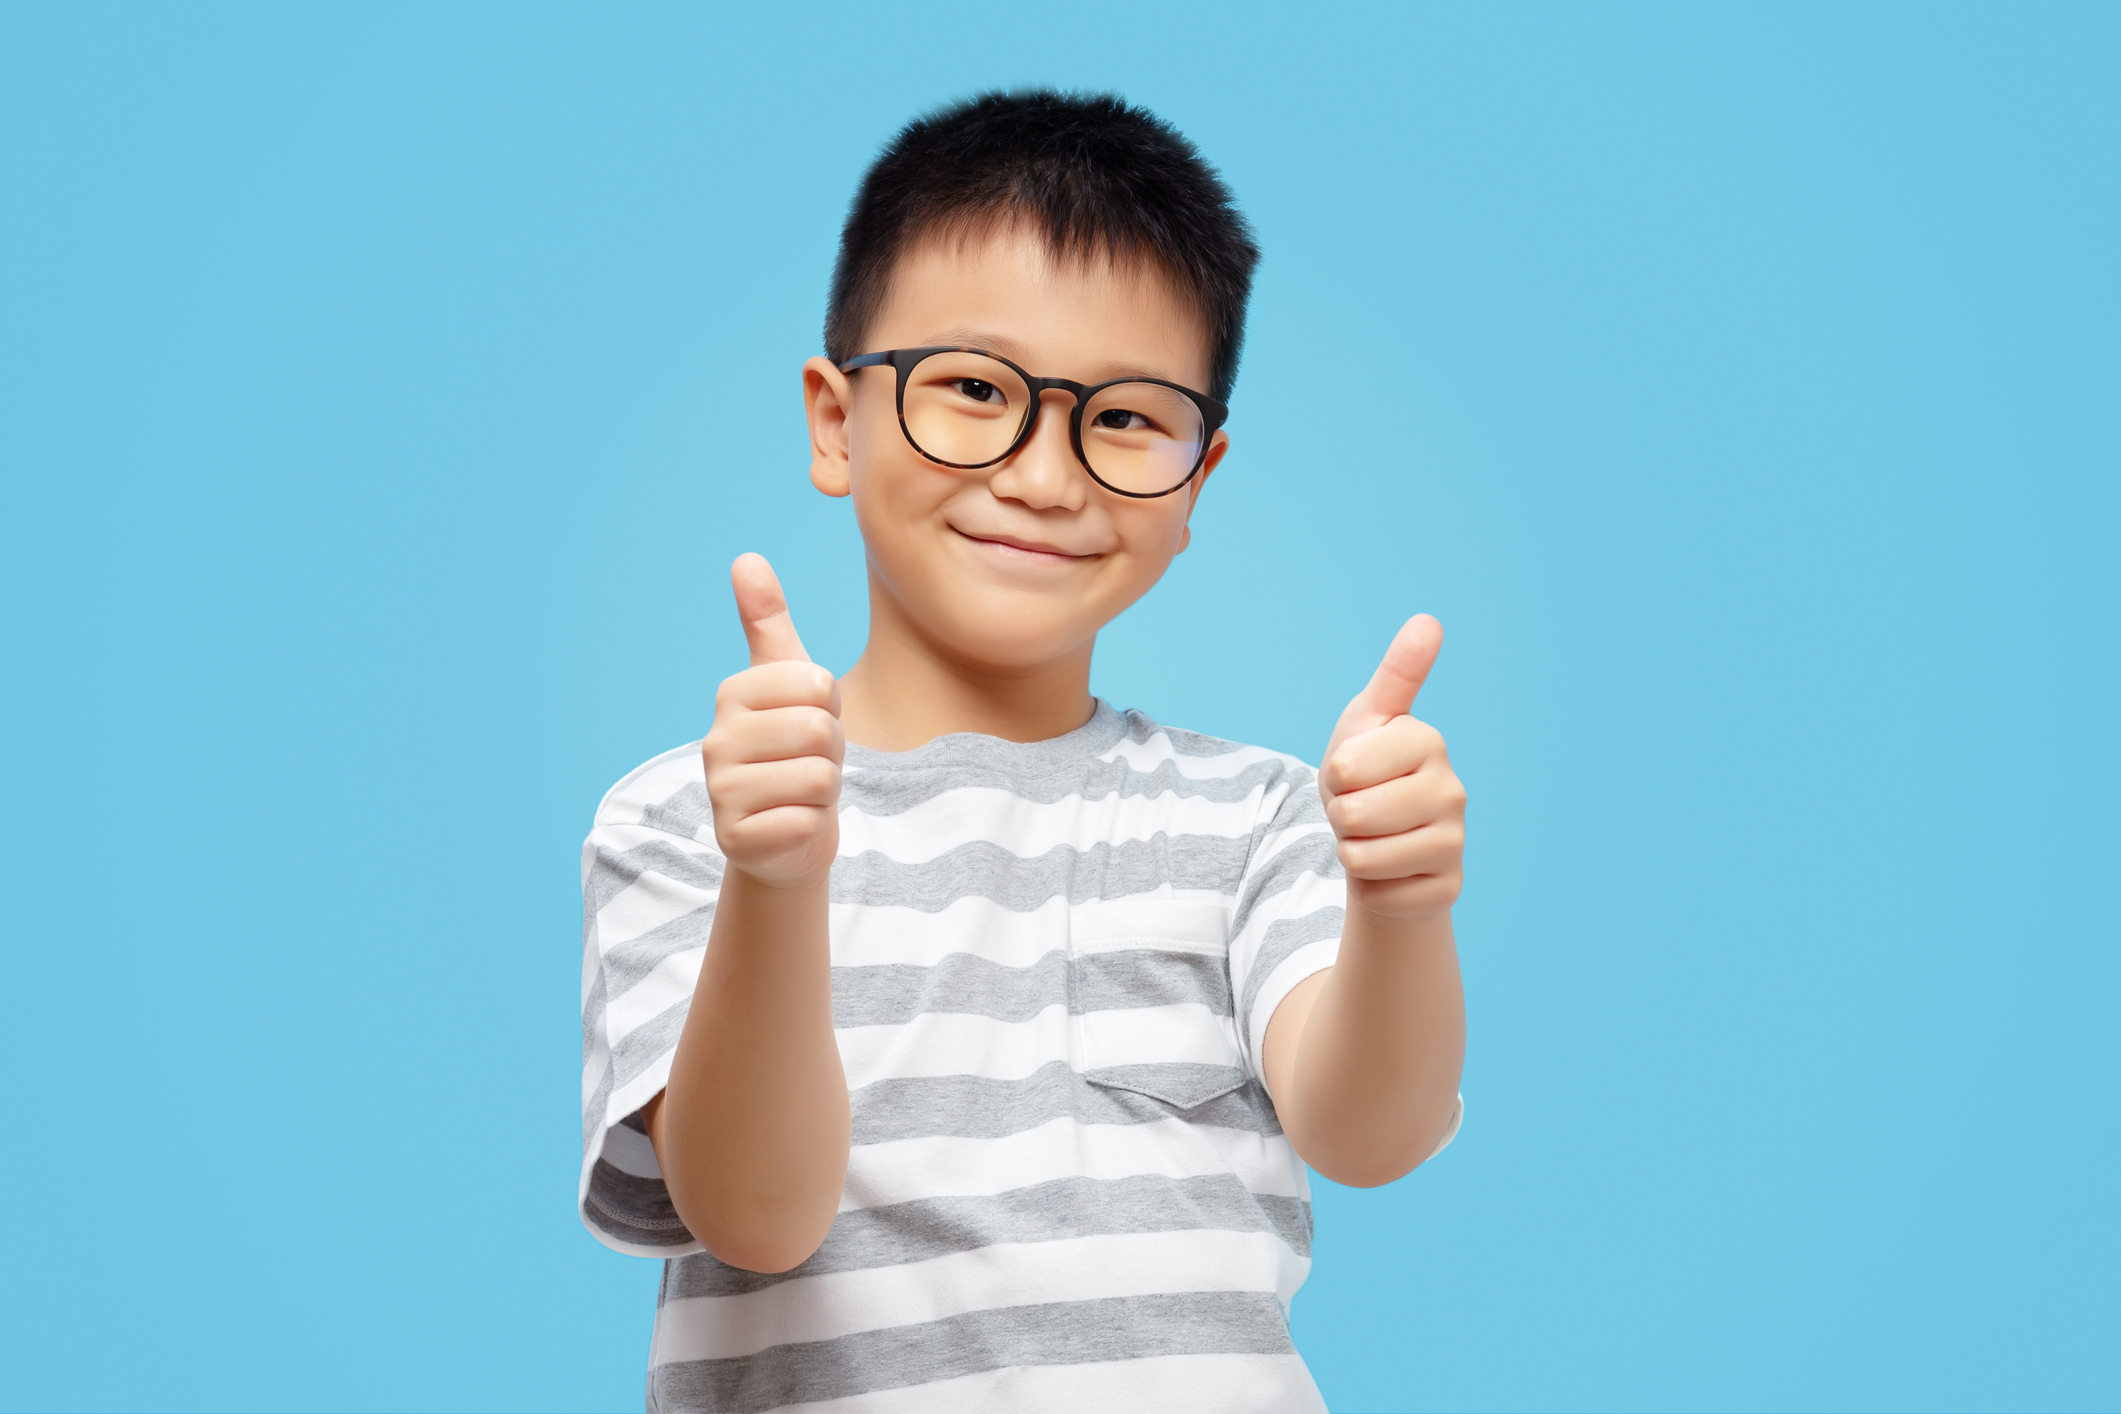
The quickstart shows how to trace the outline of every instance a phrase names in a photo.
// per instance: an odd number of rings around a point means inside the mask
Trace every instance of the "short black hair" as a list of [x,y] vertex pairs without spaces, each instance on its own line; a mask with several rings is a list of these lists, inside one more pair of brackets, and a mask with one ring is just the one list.
[[858,346],[883,305],[894,267],[910,245],[942,229],[976,230],[990,222],[1027,219],[1060,255],[1151,262],[1172,278],[1201,314],[1210,337],[1210,394],[1227,402],[1236,375],[1258,246],[1227,185],[1188,139],[1153,114],[1110,94],[1082,95],[1037,89],[980,94],[916,119],[900,131],[869,168],[848,211],[834,272],[825,324],[825,351],[837,363],[869,351]]

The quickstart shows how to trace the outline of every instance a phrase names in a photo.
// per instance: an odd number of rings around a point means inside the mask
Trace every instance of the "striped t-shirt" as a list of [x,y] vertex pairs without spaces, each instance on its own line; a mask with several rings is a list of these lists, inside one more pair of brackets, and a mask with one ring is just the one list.
[[1028,745],[975,734],[948,735],[907,753],[847,748],[829,915],[834,1023],[852,1100],[853,1141],[839,1215],[818,1252],[789,1272],[766,1276],[726,1266],[702,1249],[677,1218],[636,1111],[664,1087],[707,942],[721,876],[697,743],[659,756],[623,779],[604,799],[585,847],[583,1221],[609,1247],[666,1259],[650,1360],[649,1407],[664,1410],[1286,1410],[1324,1407],[1288,1336],[1287,1305],[1308,1271],[1311,1223],[1306,1177],[1260,1080],[1264,1028],[1293,985],[1335,961],[1346,888],[1310,769],[1291,757],[1160,726],[1100,703],[1086,726]]

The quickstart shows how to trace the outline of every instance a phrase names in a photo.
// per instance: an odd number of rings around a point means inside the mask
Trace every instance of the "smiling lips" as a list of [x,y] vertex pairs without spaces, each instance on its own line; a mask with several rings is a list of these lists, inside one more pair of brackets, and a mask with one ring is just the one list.
[[1007,553],[1045,562],[1063,562],[1093,558],[1089,555],[1079,555],[1052,546],[998,534],[975,535],[961,529],[957,532],[976,543],[997,548]]

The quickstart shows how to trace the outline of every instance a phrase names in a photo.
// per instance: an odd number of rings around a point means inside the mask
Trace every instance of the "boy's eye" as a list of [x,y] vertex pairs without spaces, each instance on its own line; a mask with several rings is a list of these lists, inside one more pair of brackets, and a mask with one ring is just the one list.
[[972,378],[953,379],[952,385],[961,395],[974,402],[996,404],[1006,403],[1006,399],[1001,390],[991,383]]
[[1147,419],[1137,413],[1122,408],[1107,408],[1097,413],[1093,425],[1100,429],[1120,431],[1145,429],[1150,425]]

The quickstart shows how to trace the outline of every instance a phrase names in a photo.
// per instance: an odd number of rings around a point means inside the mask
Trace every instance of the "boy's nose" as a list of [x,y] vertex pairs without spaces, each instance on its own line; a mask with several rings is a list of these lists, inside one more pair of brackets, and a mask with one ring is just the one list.
[[1050,389],[1041,394],[1040,418],[1029,440],[995,469],[989,480],[990,489],[997,497],[1016,500],[1036,510],[1054,509],[1081,510],[1090,498],[1090,479],[1075,456],[1068,431],[1075,399],[1064,390]]

